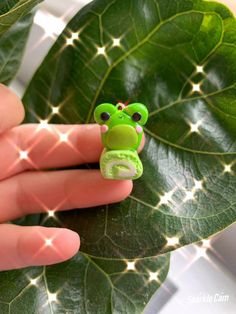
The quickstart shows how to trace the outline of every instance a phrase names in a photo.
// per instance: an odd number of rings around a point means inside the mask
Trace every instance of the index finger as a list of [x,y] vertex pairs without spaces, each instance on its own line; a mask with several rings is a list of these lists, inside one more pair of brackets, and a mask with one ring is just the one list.
[[[12,129],[0,137],[0,151],[3,151],[7,158],[2,159],[0,165],[0,180],[6,178],[23,171],[33,169],[48,169],[69,167],[81,164],[98,162],[103,149],[100,127],[96,124],[82,125],[48,125],[44,128],[40,129],[38,124],[25,124]],[[142,149],[144,142],[144,136],[140,148]]]
[[0,133],[4,132],[9,129],[19,124],[23,121],[24,117],[24,108],[22,103],[19,97],[7,87],[4,85],[0,83]]

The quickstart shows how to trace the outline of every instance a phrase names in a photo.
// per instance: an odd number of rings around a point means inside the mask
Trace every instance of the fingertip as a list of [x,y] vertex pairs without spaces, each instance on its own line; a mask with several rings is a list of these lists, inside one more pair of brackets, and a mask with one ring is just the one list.
[[2,113],[1,126],[0,132],[6,131],[6,130],[19,124],[23,121],[25,116],[25,112],[24,107],[20,98],[8,87],[1,83],[0,84],[0,96],[1,98],[0,109]]
[[28,231],[24,231],[19,239],[18,244],[18,251],[20,258],[25,266],[34,266],[49,265],[59,263],[67,260],[74,256],[78,252],[80,245],[80,240],[79,235],[75,232],[71,230],[63,228],[30,227]]
[[143,150],[145,143],[145,133],[143,133],[140,145],[138,149],[138,153],[139,153]]
[[122,200],[123,200],[127,198],[131,193],[133,189],[133,181],[131,180],[125,180],[121,181],[123,185],[123,193],[121,201]]
[[78,253],[80,246],[80,238],[77,232],[75,232],[69,229],[63,228],[61,228],[60,231],[60,236],[55,239],[55,244],[59,251],[60,250],[63,254],[63,259],[66,260],[70,259]]
[[112,180],[104,179],[109,186],[109,188],[111,192],[111,201],[109,202],[113,203],[120,202],[124,200],[131,194],[133,187],[133,181],[131,180]]

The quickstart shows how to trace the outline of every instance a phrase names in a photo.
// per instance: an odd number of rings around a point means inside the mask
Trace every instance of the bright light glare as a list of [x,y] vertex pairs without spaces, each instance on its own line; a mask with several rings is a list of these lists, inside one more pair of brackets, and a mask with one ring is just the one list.
[[203,188],[203,181],[198,180],[194,180],[195,185],[194,188],[195,190],[199,190]]
[[204,73],[204,67],[202,66],[198,66],[196,67],[197,73]]
[[57,293],[52,293],[48,291],[48,300],[50,303],[54,302],[58,302],[57,295]]
[[224,165],[224,172],[227,173],[231,173],[232,171],[232,165],[231,164],[228,164]]
[[45,245],[48,246],[52,246],[52,243],[53,239],[45,239]]
[[48,129],[49,127],[48,123],[48,119],[44,119],[43,121],[43,119],[39,121],[39,128],[42,129]]
[[30,285],[32,285],[36,286],[37,284],[38,278],[31,278],[30,281]]
[[136,270],[135,263],[137,262],[133,261],[131,262],[127,261],[126,264],[127,262],[127,268],[125,269],[135,271]]
[[60,142],[68,142],[68,140],[69,134],[67,133],[61,133],[59,134],[60,140]]
[[52,107],[52,113],[54,114],[58,114],[59,112],[59,107]]
[[195,199],[194,195],[194,191],[185,191],[186,197],[185,195],[184,202],[187,202],[189,200],[194,200]]
[[172,198],[174,192],[172,191],[168,192],[167,191],[164,195],[160,196],[160,200],[159,205],[166,204],[168,204],[169,200],[170,202]]
[[121,38],[113,38],[113,47],[118,46],[120,46],[121,40]]
[[79,36],[79,34],[77,33],[71,33],[71,36],[68,38],[66,40],[67,45],[73,45],[75,40],[78,40]]
[[24,160],[28,158],[28,152],[26,151],[19,151],[19,155],[21,160]]
[[168,237],[166,238],[167,242],[167,246],[175,246],[179,244],[179,238],[178,237],[174,237],[170,238]]
[[55,214],[54,210],[48,210],[48,217],[54,217],[55,215]]
[[199,133],[199,128],[201,124],[201,122],[196,122],[198,123],[190,123],[190,132],[193,133]]
[[106,55],[106,48],[104,47],[97,47],[97,54],[100,55]]
[[197,92],[201,93],[201,84],[192,84],[192,92]]
[[149,279],[150,283],[152,281],[158,281],[159,272],[151,272],[150,270],[149,275]]

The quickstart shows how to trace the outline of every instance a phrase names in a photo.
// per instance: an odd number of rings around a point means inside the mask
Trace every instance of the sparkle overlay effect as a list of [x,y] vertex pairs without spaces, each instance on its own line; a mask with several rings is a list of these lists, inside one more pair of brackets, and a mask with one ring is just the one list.
[[[122,41],[125,36],[119,37],[112,37],[110,34],[111,41],[110,45],[95,46],[96,50],[94,58],[103,57],[109,60],[109,53],[112,48],[119,48],[123,50]],[[194,178],[193,177],[194,183],[192,190],[183,189],[183,195],[182,204],[187,202],[191,203],[195,201],[197,192],[204,190],[204,177],[201,181]],[[50,120],[55,115],[61,115],[60,111],[61,111],[63,104],[58,105],[48,104],[51,109],[51,115],[43,119],[37,116],[36,117],[39,123],[38,128],[38,132],[42,129],[46,129],[51,132]],[[166,191],[159,195],[159,201],[156,206],[157,210],[164,205],[169,206],[175,206],[175,203],[173,199],[175,192],[179,187],[178,185],[169,191]],[[64,18],[62,17],[59,19],[54,20],[54,24],[53,29],[45,28],[45,37],[49,37],[53,38],[60,33],[65,24]],[[68,35],[65,39],[65,45],[64,49],[68,46],[76,47],[76,46],[80,40],[81,29],[76,32],[68,31]],[[201,127],[205,121],[202,120],[191,122],[187,120],[189,127],[188,137],[195,133],[200,135],[201,131]],[[190,96],[194,93],[201,95],[203,95],[202,86],[202,81],[197,83],[187,80],[191,85],[191,89]],[[171,237],[166,236],[166,246],[177,248],[180,244],[178,236]],[[64,143],[71,145],[69,138],[70,133],[58,133],[58,145]],[[19,152],[19,161],[26,160],[30,161],[29,155],[30,147],[28,151],[17,148]],[[56,216],[56,209],[48,209],[44,207],[47,212],[47,216],[44,220],[51,219],[58,220]],[[223,164],[223,174],[234,174],[232,168],[234,164]],[[205,65],[195,65],[195,73],[201,74],[204,76],[208,75],[205,71]],[[35,16],[35,23],[41,26],[43,25],[44,16],[40,13]],[[136,271],[135,265],[135,261],[127,261],[127,271]],[[52,239],[45,239],[45,246],[53,246]],[[151,279],[158,277],[158,273],[153,273],[150,276]],[[150,116],[151,116],[162,110],[151,112]],[[200,251],[205,253],[205,248]],[[50,15],[47,19],[51,19]],[[210,246],[206,248],[210,250]]]
[[[154,206],[144,201],[142,202],[154,211],[164,211],[166,207],[174,212],[170,215],[177,215],[185,205],[193,206],[197,202],[197,198],[200,194],[205,197],[207,193],[205,186],[209,181],[203,176],[199,178],[192,177],[188,179],[191,183],[176,182],[176,186],[170,187],[163,187],[162,193],[153,192],[158,200]],[[66,24],[64,17],[58,18],[39,12],[35,17],[35,23],[44,28],[44,35],[42,41],[48,38],[54,39],[59,35]],[[186,271],[193,263],[202,258],[208,261],[215,268],[214,261],[212,254],[218,255],[213,248],[211,239],[199,239],[199,243],[193,245],[194,251],[191,255],[185,256],[188,261],[187,269],[183,269],[182,272]],[[122,52],[126,53],[123,42],[125,35],[118,37],[114,37],[110,34],[110,41],[107,45],[102,43],[94,45],[94,56],[92,60],[101,58],[111,65],[113,61],[110,55],[113,50],[118,49]],[[194,64],[194,74],[201,74],[204,78],[199,82],[195,82],[190,78],[186,78],[186,86],[190,85],[190,90],[184,101],[186,102],[193,97],[204,98],[204,80],[207,76],[206,64]],[[33,278],[29,278],[26,289],[30,288],[35,289],[39,288],[39,283],[42,279],[45,283],[47,295],[47,304],[49,304],[53,314],[53,306],[60,303],[60,293],[63,293],[63,288],[58,291],[50,291],[46,281],[45,267],[43,272],[39,277]],[[49,104],[45,98],[45,102],[49,107],[50,114],[46,117],[35,116],[38,122],[38,127],[36,131],[46,130],[49,132],[54,132],[54,127],[49,123],[54,116],[60,116],[63,120],[63,107],[64,103],[58,104]],[[185,121],[187,125],[188,129],[185,139],[194,136],[203,137],[205,118],[196,116],[195,120],[190,122],[189,117],[185,117]],[[30,154],[32,149],[37,143],[34,144],[26,150],[16,146],[12,143],[15,148],[18,155],[18,160],[7,170],[9,171],[23,163],[29,163],[34,169],[38,168],[31,159]],[[78,44],[85,45],[80,37],[83,30],[81,29],[75,32],[68,30],[68,35],[65,39],[65,46],[61,49],[76,49]],[[42,224],[51,219],[62,225],[57,216],[57,212],[61,207],[64,200],[54,208],[48,208],[41,200],[36,199],[45,214]],[[181,246],[181,236],[177,234],[163,234],[166,249],[176,249]],[[70,133],[57,132],[58,141],[55,147],[51,147],[48,153],[60,145],[67,145],[76,151],[76,148],[70,140]],[[132,273],[140,273],[137,266],[138,260],[128,260],[124,259],[124,265],[123,274]],[[236,162],[229,163],[222,158],[220,162],[222,166],[222,176],[231,176],[235,175],[234,167]],[[145,284],[150,284],[154,282],[160,283],[160,271],[148,270],[148,274]],[[53,238],[44,238],[43,245],[37,254],[46,248],[57,251]],[[161,108],[155,109],[150,115],[150,117],[154,116],[159,113],[183,100],[181,93],[178,100]],[[45,27],[45,15],[50,22],[50,27]],[[180,249],[179,254],[185,255],[184,249]],[[130,196],[131,200],[137,200],[134,196]],[[181,192],[181,197],[177,196],[177,192]],[[180,277],[182,273],[178,273],[176,277]],[[218,256],[219,259],[223,260],[223,256]],[[162,286],[167,289],[164,282]]]
[[137,262],[133,261],[127,261],[126,264],[127,262],[127,266],[126,270],[129,271],[136,271],[135,263]]

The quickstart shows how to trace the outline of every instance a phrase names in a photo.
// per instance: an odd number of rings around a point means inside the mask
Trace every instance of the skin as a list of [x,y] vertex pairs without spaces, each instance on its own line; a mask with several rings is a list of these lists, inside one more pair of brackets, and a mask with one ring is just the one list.
[[[100,136],[100,127],[94,124],[86,125],[50,125],[46,128],[39,129],[37,124],[18,125],[23,121],[24,115],[23,105],[18,97],[4,85],[0,84],[0,150],[2,158],[0,164],[0,198],[1,202],[0,213],[0,252],[4,252],[0,259],[0,271],[38,265],[48,265],[57,263],[67,260],[76,254],[80,246],[80,239],[78,234],[68,229],[60,228],[49,228],[37,226],[31,227],[16,226],[7,222],[28,214],[44,212],[51,210],[59,211],[118,202],[124,199],[131,193],[133,185],[131,180],[120,181],[103,179],[99,170],[61,170],[49,171],[48,169],[72,166],[85,163],[98,162],[103,148]],[[19,159],[19,148],[23,151],[28,151],[28,159]],[[59,142],[59,136],[63,133],[68,133],[68,142]],[[45,239],[52,240],[52,245],[46,245]],[[144,142],[144,137],[139,149],[139,151],[143,148]]]

